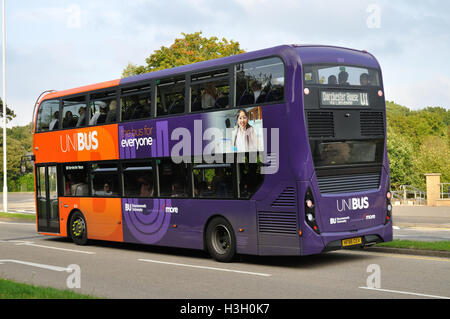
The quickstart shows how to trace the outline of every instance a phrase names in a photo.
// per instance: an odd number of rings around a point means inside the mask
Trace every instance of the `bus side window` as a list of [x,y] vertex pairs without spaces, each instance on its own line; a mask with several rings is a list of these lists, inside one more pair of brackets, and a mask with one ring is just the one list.
[[149,118],[151,114],[151,96],[150,87],[151,86],[147,85],[143,87],[132,88],[122,89],[122,96],[120,102],[121,114],[121,118],[123,121],[130,120],[136,120],[145,118]]
[[123,176],[124,182],[124,197],[154,197],[153,171],[151,163],[145,163],[139,162],[137,163],[126,163],[122,165]]
[[116,164],[92,164],[91,175],[92,194],[95,196],[105,197],[114,196],[119,196],[120,194],[118,168]]
[[107,123],[113,123],[117,122],[117,100],[115,91],[102,92],[104,93],[95,94],[91,96],[91,100],[89,104],[90,108],[90,116],[89,125],[95,125]]
[[177,164],[173,163],[171,158],[165,158],[167,159],[158,160],[159,180],[159,188],[161,197],[190,197],[190,186],[189,177],[190,175],[187,168],[187,164],[183,163]]
[[232,168],[230,164],[206,164],[204,165],[198,165],[193,169],[194,181],[194,196],[201,198],[233,198],[233,179]]
[[67,164],[63,166],[64,196],[89,196],[88,177],[88,168],[86,164]]
[[162,116],[172,114],[184,113],[185,105],[185,80],[184,76],[182,77],[165,79],[157,81],[157,109],[156,116]]
[[252,162],[249,162],[257,156],[250,156],[246,155],[245,159],[245,163],[238,164],[239,192],[239,198],[250,198],[259,188],[262,184],[264,176],[261,173],[261,168],[262,164],[259,158],[256,163]]
[[63,128],[70,128],[81,127],[86,125],[86,99],[85,95],[80,97],[72,98],[63,100],[63,104],[62,125]]
[[43,132],[51,130],[59,129],[59,100],[50,100],[42,102],[39,108],[37,116],[36,125],[36,132]]
[[212,109],[218,109],[229,108],[230,104],[229,101],[230,89],[228,68],[204,73],[195,74],[191,78],[191,112],[195,112]]
[[236,106],[278,102],[284,100],[284,65],[280,58],[275,57],[236,65]]

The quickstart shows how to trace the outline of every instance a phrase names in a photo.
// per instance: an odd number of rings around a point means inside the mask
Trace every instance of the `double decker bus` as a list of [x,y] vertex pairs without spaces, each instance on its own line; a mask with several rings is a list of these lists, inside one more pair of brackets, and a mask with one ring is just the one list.
[[284,45],[271,48],[43,95],[39,100],[34,118],[34,139],[33,144],[36,192],[37,230],[40,234],[70,237],[76,244],[86,244],[89,239],[114,241],[207,250],[216,261],[230,262],[236,254],[265,255],[308,255],[349,247],[365,246],[392,240],[392,229],[388,161],[386,147],[386,111],[380,66],[374,56],[365,51],[331,46]]

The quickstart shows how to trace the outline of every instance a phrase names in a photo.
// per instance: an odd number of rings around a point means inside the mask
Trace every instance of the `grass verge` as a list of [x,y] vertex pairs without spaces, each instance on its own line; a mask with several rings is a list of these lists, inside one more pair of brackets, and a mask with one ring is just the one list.
[[21,219],[36,221],[36,216],[33,214],[28,214],[14,213],[10,213],[0,212],[0,218],[4,218]]
[[88,295],[79,294],[69,290],[61,290],[53,288],[43,287],[38,287],[33,285],[20,283],[4,279],[0,279],[0,299],[94,299],[96,298]]
[[402,248],[413,249],[426,250],[441,251],[445,251],[450,252],[450,241],[438,241],[430,242],[422,241],[400,240],[394,240],[391,242],[382,243],[375,245],[378,247],[385,247]]

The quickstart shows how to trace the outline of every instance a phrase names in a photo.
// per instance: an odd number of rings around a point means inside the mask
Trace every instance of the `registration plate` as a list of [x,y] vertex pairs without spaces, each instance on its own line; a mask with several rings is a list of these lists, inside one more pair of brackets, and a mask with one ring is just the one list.
[[362,244],[362,237],[357,237],[353,238],[347,239],[342,240],[342,246],[344,247],[356,245]]

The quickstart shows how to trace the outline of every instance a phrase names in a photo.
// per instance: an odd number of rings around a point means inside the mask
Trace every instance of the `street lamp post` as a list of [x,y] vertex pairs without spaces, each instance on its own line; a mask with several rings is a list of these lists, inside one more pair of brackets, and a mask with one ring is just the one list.
[[3,100],[3,210],[7,213],[7,197],[8,193],[7,182],[7,148],[6,125],[6,120],[7,116],[6,111],[6,35],[5,24],[6,26],[5,19],[5,0],[2,0],[2,62],[3,68],[2,72]]

